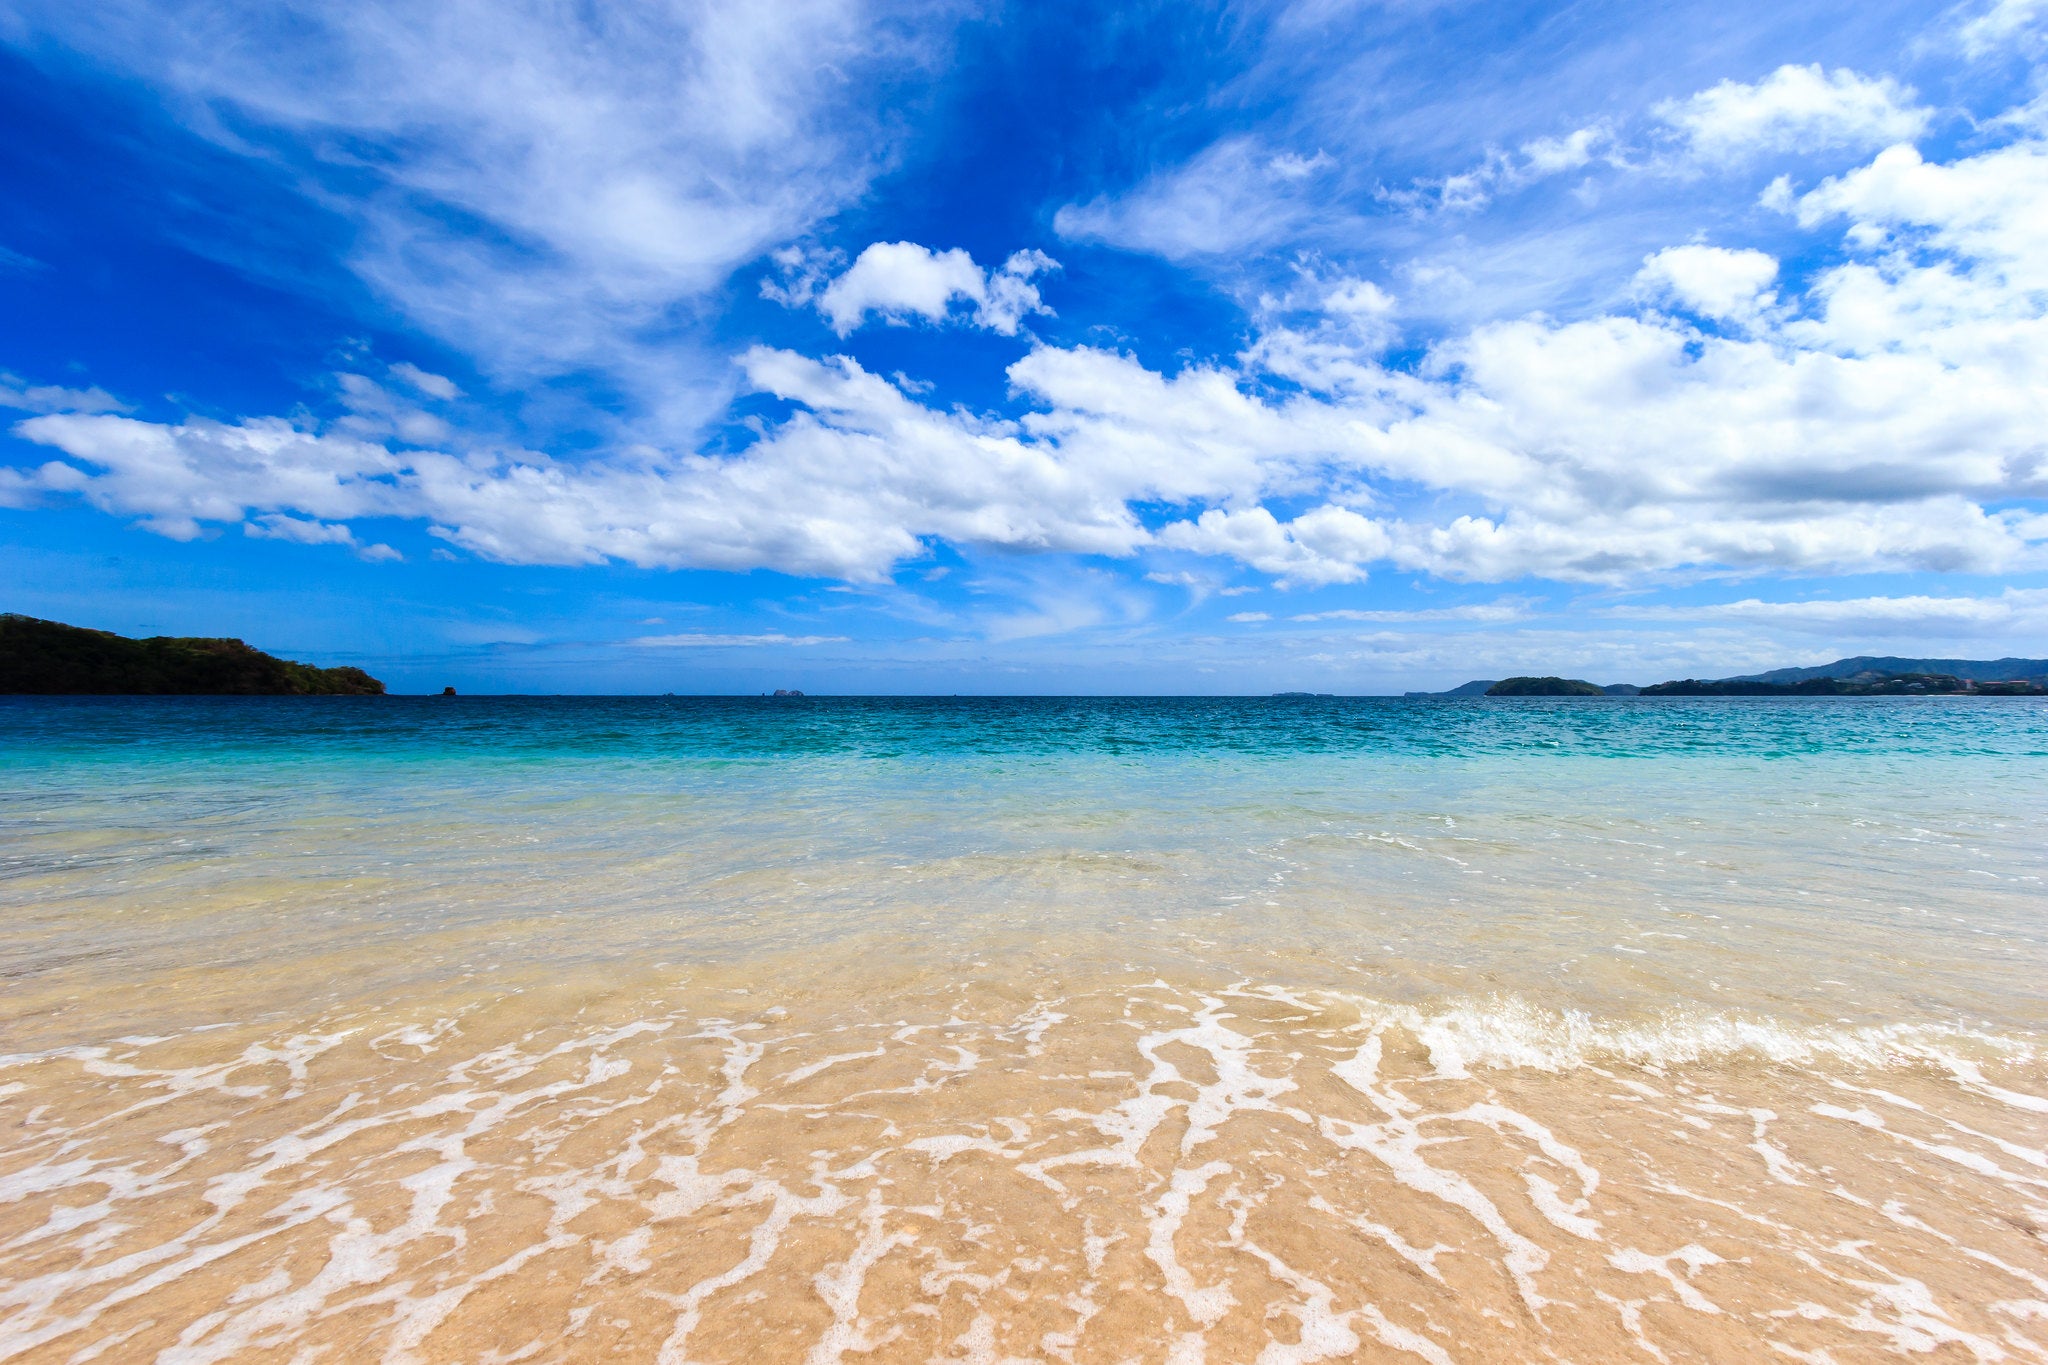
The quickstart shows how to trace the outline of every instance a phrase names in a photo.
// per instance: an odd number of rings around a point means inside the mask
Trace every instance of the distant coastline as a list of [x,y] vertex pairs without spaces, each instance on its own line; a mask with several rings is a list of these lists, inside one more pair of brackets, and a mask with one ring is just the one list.
[[2003,658],[1998,660],[1918,659],[1890,656],[1855,656],[1819,666],[1784,668],[1761,673],[1706,680],[1689,678],[1639,686],[1623,683],[1603,685],[1554,675],[1475,680],[1442,692],[1407,692],[1408,699],[1451,699],[1475,697],[1737,696],[1981,695],[1986,696],[2048,696],[2048,659]]
[[[131,637],[13,613],[0,613],[0,695],[385,696],[384,682],[353,666],[323,667],[273,656],[233,637]],[[1406,699],[1678,697],[1949,696],[2048,696],[2048,657],[1982,660],[1855,656],[1830,663],[1709,679],[1685,678],[1648,684],[1600,683],[1553,674],[1474,680],[1443,691],[1407,691]],[[1275,699],[1316,700],[1334,694],[1284,690],[1270,695]],[[774,698],[804,698],[803,690],[775,689]]]
[[156,636],[138,639],[12,613],[0,614],[0,695],[384,695],[385,684],[361,669],[347,666],[326,668],[275,657],[234,638]]

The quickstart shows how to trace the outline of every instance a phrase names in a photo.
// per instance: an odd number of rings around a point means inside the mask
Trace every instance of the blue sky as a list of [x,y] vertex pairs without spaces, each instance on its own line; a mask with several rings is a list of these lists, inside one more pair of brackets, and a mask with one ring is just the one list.
[[1529,671],[1643,682],[1879,652],[1993,657],[2048,648],[2048,0],[1830,4],[1037,4],[358,4],[0,1],[0,607],[128,632],[234,634],[291,657],[365,665],[399,690],[1004,692],[1389,692]]

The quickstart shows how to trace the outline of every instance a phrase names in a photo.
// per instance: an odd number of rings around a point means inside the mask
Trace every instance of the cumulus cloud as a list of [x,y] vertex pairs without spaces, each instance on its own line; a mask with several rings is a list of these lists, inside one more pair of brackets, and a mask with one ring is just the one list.
[[827,279],[814,260],[796,249],[777,254],[786,278],[764,284],[763,294],[791,306],[814,305],[842,338],[861,326],[871,315],[899,325],[918,318],[930,324],[965,323],[1014,336],[1024,316],[1050,313],[1032,279],[1060,268],[1055,260],[1038,250],[1016,251],[999,267],[984,271],[965,250],[956,248],[939,252],[911,242],[871,243],[842,274]]
[[1193,520],[1173,522],[1160,529],[1160,542],[1171,547],[1209,554],[1228,555],[1283,582],[1315,585],[1361,581],[1366,575],[1365,565],[1386,557],[1393,546],[1385,526],[1346,508],[1324,505],[1283,523],[1262,505],[1238,511],[1211,508]]
[[1764,252],[1746,249],[1735,250],[1699,245],[1666,248],[1646,258],[1633,283],[1638,295],[1654,300],[1668,300],[1700,316],[1724,322],[1750,323],[1776,301],[1769,288],[1779,273],[1778,261]]
[[1915,138],[1928,126],[1932,112],[1914,102],[1913,93],[1888,77],[1869,78],[1845,68],[1827,72],[1818,63],[1808,66],[1784,65],[1753,85],[1727,80],[1687,98],[1658,105],[1653,115],[1679,138],[1688,154],[1708,162],[1721,162],[1759,153],[1803,151],[1837,147],[1870,148]]
[[801,405],[800,412],[739,457],[659,456],[645,450],[572,464],[529,451],[398,450],[342,432],[311,430],[281,419],[166,424],[82,412],[30,418],[16,433],[71,457],[14,474],[0,491],[15,496],[69,492],[162,534],[191,539],[209,522],[237,522],[247,515],[283,511],[328,520],[387,515],[425,520],[442,539],[489,559],[518,563],[585,564],[611,559],[658,567],[758,568],[873,582],[923,551],[926,538],[1017,549],[1124,555],[1147,537],[1116,485],[1088,478],[1008,424],[931,410],[845,357],[825,362],[759,347],[743,360],[752,387]]
[[1850,242],[1865,249],[1893,246],[1924,247],[1990,267],[2002,283],[2024,292],[2048,287],[2048,142],[2027,140],[1947,164],[1929,163],[1912,146],[1889,147],[1866,166],[1827,181],[1797,201],[1796,212],[1802,226],[1815,227],[1832,218],[1848,218]]

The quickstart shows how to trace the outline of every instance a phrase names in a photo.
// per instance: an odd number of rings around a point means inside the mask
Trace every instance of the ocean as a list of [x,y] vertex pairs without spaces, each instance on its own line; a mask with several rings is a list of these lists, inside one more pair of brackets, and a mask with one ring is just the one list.
[[1366,698],[457,698],[0,698],[0,1359],[207,1361],[1321,1361],[2048,1359],[2048,704],[2020,698],[1409,700]]

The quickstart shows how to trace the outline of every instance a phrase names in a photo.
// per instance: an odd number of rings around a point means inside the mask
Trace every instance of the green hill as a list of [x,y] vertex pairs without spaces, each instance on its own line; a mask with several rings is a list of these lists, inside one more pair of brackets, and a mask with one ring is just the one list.
[[2048,674],[2048,659],[2003,658],[1996,660],[1920,659],[1891,656],[1855,656],[1819,666],[1786,668],[1716,680],[1733,683],[1755,682],[1778,684],[1794,684],[1822,678],[1850,679],[1862,676],[1946,676],[1984,681],[2014,681],[2040,678]]
[[239,639],[161,636],[137,639],[11,613],[0,614],[0,693],[29,694],[319,695],[382,695],[384,684],[357,667],[323,668],[282,659],[255,649]]
[[1500,681],[1487,688],[1485,696],[1607,696],[1605,689],[1586,681],[1552,676],[1537,677],[1521,676]]

